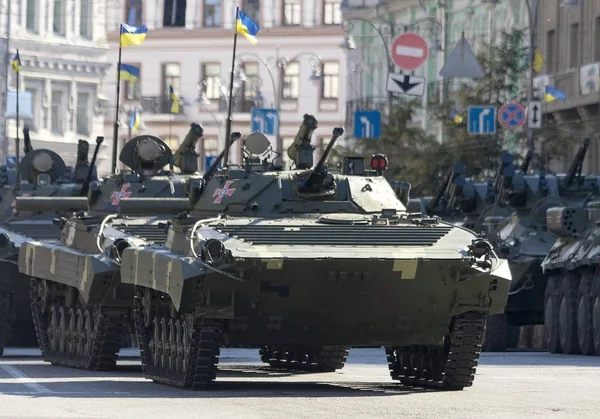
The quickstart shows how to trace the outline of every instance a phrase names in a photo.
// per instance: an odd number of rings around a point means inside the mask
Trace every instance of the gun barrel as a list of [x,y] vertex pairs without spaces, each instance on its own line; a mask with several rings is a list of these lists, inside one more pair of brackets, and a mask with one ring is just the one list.
[[189,199],[185,198],[125,198],[120,201],[119,206],[119,210],[120,214],[137,215],[149,213],[156,214],[176,214],[180,212],[191,210],[191,204]]
[[33,212],[40,212],[71,211],[88,210],[88,201],[87,197],[16,197],[16,211]]

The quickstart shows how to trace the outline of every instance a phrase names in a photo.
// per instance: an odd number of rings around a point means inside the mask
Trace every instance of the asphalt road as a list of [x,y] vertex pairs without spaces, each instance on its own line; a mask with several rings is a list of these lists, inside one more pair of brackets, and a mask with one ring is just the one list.
[[354,349],[345,368],[335,373],[318,374],[286,373],[269,371],[261,365],[256,350],[222,350],[220,371],[215,389],[209,392],[192,392],[152,383],[142,377],[139,360],[134,352],[127,351],[116,372],[91,372],[52,366],[41,361],[36,351],[7,349],[6,357],[0,360],[0,418],[171,418],[400,418],[600,418],[600,357],[568,356],[534,353],[483,354],[473,387],[457,392],[413,391],[395,383],[389,378],[383,349]]

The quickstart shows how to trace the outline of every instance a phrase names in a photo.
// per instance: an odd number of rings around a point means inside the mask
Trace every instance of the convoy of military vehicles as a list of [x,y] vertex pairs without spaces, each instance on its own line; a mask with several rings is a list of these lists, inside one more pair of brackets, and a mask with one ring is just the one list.
[[[325,372],[343,368],[350,347],[385,347],[391,377],[404,385],[449,390],[471,386],[481,350],[500,351],[517,346],[521,325],[544,325],[545,345],[551,352],[600,354],[600,281],[596,272],[600,216],[599,177],[582,175],[583,161],[590,141],[585,140],[566,175],[529,173],[530,153],[517,168],[510,153],[502,154],[495,178],[478,181],[466,176],[466,167],[458,162],[448,169],[433,197],[410,197],[411,183],[386,180],[387,157],[377,153],[368,162],[362,157],[346,157],[336,170],[329,168],[326,160],[344,129],[335,127],[328,145],[315,164],[311,138],[319,123],[312,115],[305,115],[292,145],[286,151],[294,169],[285,170],[275,162],[280,156],[264,135],[232,133],[223,152],[203,174],[198,172],[196,145],[204,130],[195,123],[175,153],[158,137],[143,135],[128,140],[118,158],[127,169],[100,179],[94,164],[103,138],[99,137],[90,163],[88,142],[79,141],[76,166],[69,171],[61,157],[50,150],[34,150],[25,130],[25,154],[15,170],[1,167],[0,236],[0,353],[8,342],[34,340],[46,361],[68,367],[95,370],[113,370],[122,346],[139,346],[144,376],[158,383],[190,389],[205,389],[216,379],[220,347],[256,348],[271,368]],[[228,162],[229,146],[240,140],[241,165]]]

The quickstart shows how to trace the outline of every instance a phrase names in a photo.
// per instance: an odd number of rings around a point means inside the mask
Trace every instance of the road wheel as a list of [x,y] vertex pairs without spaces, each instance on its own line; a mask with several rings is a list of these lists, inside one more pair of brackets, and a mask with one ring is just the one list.
[[547,279],[548,281],[545,292],[544,315],[544,326],[546,346],[551,353],[560,353],[561,351],[560,342],[558,336],[557,292],[560,281],[560,275],[553,275]]
[[593,342],[595,350],[596,355],[600,356],[600,275],[597,274],[594,279],[591,295],[592,317],[592,328]]
[[483,352],[504,352],[507,348],[507,327],[505,314],[497,314],[488,316],[482,349]]
[[577,327],[577,314],[578,302],[577,297],[580,279],[578,272],[565,272],[560,283],[558,295],[558,316],[559,338],[560,343],[563,353],[568,354],[579,354],[580,350],[578,342]]

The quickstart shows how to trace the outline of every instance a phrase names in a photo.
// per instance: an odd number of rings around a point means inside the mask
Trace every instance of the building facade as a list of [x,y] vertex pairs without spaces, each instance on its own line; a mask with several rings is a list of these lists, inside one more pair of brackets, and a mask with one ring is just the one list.
[[[142,45],[122,49],[122,62],[140,68],[140,77],[136,83],[123,83],[119,97],[120,147],[134,134],[127,128],[131,113],[135,108],[140,112],[142,124],[138,134],[151,134],[162,138],[174,149],[180,144],[193,121],[204,127],[204,138],[199,142],[200,170],[204,169],[206,157],[217,155],[224,146],[236,5],[260,26],[257,45],[251,45],[243,36],[238,36],[232,107],[232,132],[249,133],[251,128],[251,109],[256,107],[280,110],[279,135],[268,136],[275,150],[283,151],[283,163],[289,164],[285,151],[294,138],[305,113],[315,115],[320,124],[313,137],[313,143],[319,150],[331,135],[333,128],[344,124],[346,52],[340,48],[342,38],[340,0],[246,0],[237,2],[229,0],[160,0],[154,3],[139,0],[109,1],[107,27],[110,47],[109,58],[112,67],[104,83],[104,91],[110,102],[105,125],[107,137],[112,137],[116,100],[116,64],[118,60],[119,26],[121,22],[139,26],[145,24],[148,28],[148,35]],[[170,114],[169,85],[180,99],[180,112],[176,115]],[[232,147],[231,161],[240,162],[240,145]]]
[[[2,77],[5,85],[2,91],[2,110],[8,108],[9,117],[2,115],[0,129],[2,136],[2,161],[6,162],[6,157],[16,155],[14,139],[17,133],[16,117],[12,116],[10,95],[16,96],[17,74],[11,71],[11,62],[18,48],[21,62],[19,85],[21,97],[31,98],[31,114],[27,116],[29,105],[22,102],[19,135],[23,139],[22,128],[29,127],[33,148],[48,148],[60,154],[68,165],[76,163],[77,139],[88,139],[93,150],[96,136],[104,135],[104,119],[106,102],[102,94],[102,81],[108,68],[105,57],[108,51],[105,28],[105,6],[100,2],[89,0],[24,0],[20,2],[4,0],[0,3],[1,11],[0,32],[3,36],[2,43]],[[110,141],[105,141],[99,154],[98,163],[98,173],[109,172]]]

